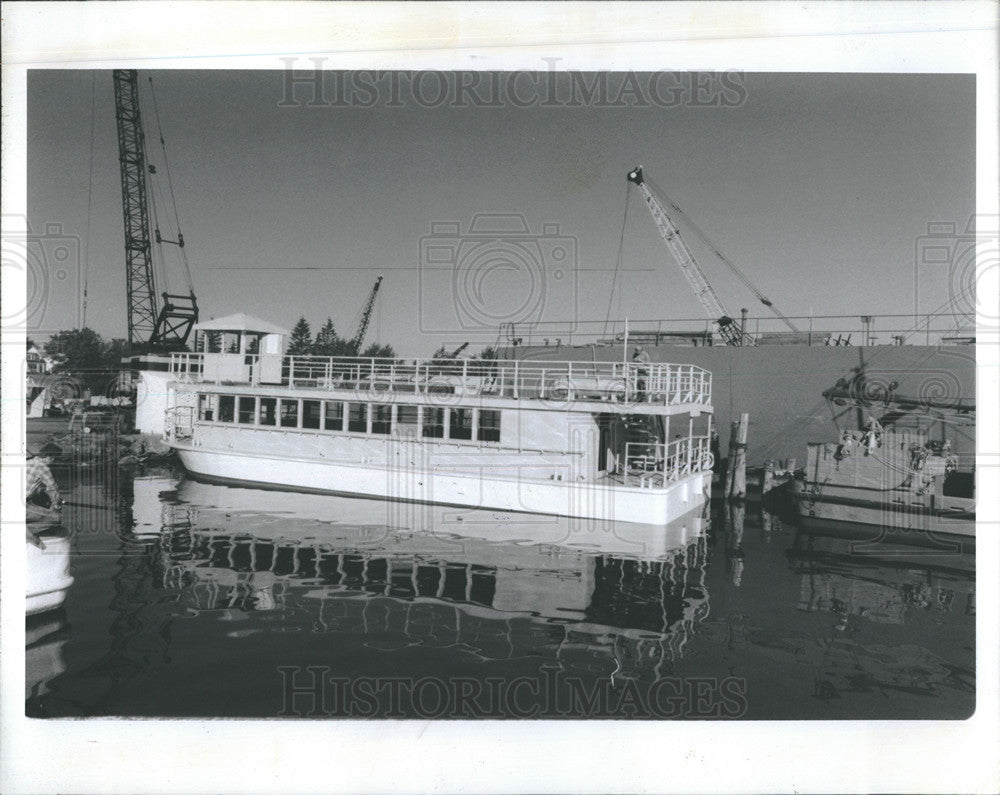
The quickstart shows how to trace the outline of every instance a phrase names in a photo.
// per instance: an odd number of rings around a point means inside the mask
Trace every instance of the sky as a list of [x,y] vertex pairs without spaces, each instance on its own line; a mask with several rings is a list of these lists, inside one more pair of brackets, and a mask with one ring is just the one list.
[[[644,74],[623,94],[624,77],[611,75],[606,102],[578,90],[593,84],[594,75],[560,76],[554,85],[523,76],[511,86],[500,73],[481,74],[474,93],[431,73],[414,90],[412,76],[361,78],[356,74],[324,73],[321,96],[315,83],[290,88],[286,71],[146,70],[139,73],[149,161],[165,172],[147,79],[151,77],[196,295],[204,319],[243,311],[290,328],[304,315],[315,330],[330,316],[341,334],[351,334],[376,275],[385,275],[366,342],[389,343],[402,355],[428,355],[440,345],[489,344],[502,320],[601,321],[608,315],[636,319],[700,318],[704,315],[636,192],[627,193],[626,173],[636,165],[788,316],[885,314],[936,310],[947,302],[954,278],[944,266],[916,266],[916,248],[929,223],[950,222],[962,230],[974,212],[974,78],[969,75],[710,73],[697,89],[687,77],[664,74],[654,95]],[[28,293],[33,337],[85,323],[105,337],[126,337],[125,268],[112,76],[110,71],[36,70],[28,78],[28,223],[48,254]],[[681,223],[681,231],[728,311],[768,312]],[[157,267],[158,289],[184,286],[175,257]],[[480,213],[479,226],[502,223],[507,234],[476,240],[471,224]],[[68,239],[71,265],[64,269],[52,261],[61,234]],[[173,222],[160,214],[164,237],[173,238]]]

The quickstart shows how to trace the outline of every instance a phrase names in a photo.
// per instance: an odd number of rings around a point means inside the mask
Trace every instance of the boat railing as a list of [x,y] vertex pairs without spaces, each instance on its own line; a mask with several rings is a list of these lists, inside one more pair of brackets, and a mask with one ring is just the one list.
[[624,484],[630,486],[648,487],[664,486],[697,472],[710,471],[714,464],[711,448],[711,441],[708,435],[678,439],[666,444],[657,442],[627,442],[625,447]]
[[194,406],[176,406],[167,409],[165,413],[164,432],[167,441],[183,441],[189,439],[193,436],[194,422]]
[[[468,359],[452,360],[285,356],[279,372],[273,367],[270,377],[257,355],[172,353],[169,373],[176,380],[199,383],[266,385],[271,383],[299,389],[348,390],[360,393],[405,393],[468,396],[484,396],[546,400],[555,402],[596,401],[663,406],[711,403],[712,373],[690,364]],[[221,365],[204,357],[227,357]]]
[[[903,345],[963,345],[975,343],[976,327],[974,312],[967,310],[924,313],[785,316],[751,316],[736,319],[752,345],[848,346]],[[623,319],[555,321],[530,321],[503,324],[499,330],[501,344],[516,345],[523,350],[536,351],[540,349],[589,345],[608,346],[635,344],[646,346],[674,345],[707,346],[724,344],[715,319],[703,317],[661,319]]]

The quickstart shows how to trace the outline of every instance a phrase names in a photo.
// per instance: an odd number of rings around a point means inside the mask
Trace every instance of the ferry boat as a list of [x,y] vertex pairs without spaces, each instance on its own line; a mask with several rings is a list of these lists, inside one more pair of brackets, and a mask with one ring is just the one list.
[[185,469],[197,478],[298,490],[662,526],[706,502],[711,484],[712,374],[698,366],[657,363],[402,359],[282,356],[284,331],[242,315],[195,326],[223,336],[222,352],[172,353],[159,388],[147,379],[144,392],[147,413],[157,394],[165,395],[164,442],[177,453]]
[[874,398],[866,392],[864,371],[860,371],[849,382],[845,379],[823,394],[833,407],[841,407],[844,413],[863,411],[869,415],[862,430],[843,430],[838,441],[808,444],[806,469],[792,483],[800,517],[879,526],[890,531],[975,536],[975,465],[963,466],[962,457],[953,451],[949,432],[975,431],[975,405],[966,400],[933,401],[894,395],[892,385]]

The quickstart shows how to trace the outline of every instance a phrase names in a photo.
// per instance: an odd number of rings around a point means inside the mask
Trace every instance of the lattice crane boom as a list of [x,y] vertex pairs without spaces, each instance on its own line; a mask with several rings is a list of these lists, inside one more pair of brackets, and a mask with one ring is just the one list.
[[360,323],[357,333],[351,342],[351,353],[356,356],[360,353],[363,342],[369,326],[372,313],[383,276],[379,275],[370,293],[365,306],[362,312]]
[[156,326],[157,306],[153,279],[146,188],[146,160],[139,102],[137,74],[135,70],[115,70],[113,74],[124,221],[126,263],[128,338],[130,348],[143,345],[152,337]]
[[[141,350],[167,350],[184,348],[192,329],[198,318],[198,308],[193,290],[187,295],[163,294],[163,306],[158,310],[154,278],[148,204],[148,174],[155,171],[147,163],[139,97],[137,72],[133,70],[114,70],[113,75],[125,235],[128,341],[130,352]],[[178,227],[177,241],[164,240],[156,228],[156,243],[172,243],[183,249],[184,241]]]
[[666,213],[656,196],[651,192],[643,179],[642,168],[640,165],[628,174],[628,180],[636,184],[665,243],[708,315],[715,320],[726,343],[730,345],[742,345],[744,341],[742,333],[732,319],[689,249],[682,239],[679,231]]

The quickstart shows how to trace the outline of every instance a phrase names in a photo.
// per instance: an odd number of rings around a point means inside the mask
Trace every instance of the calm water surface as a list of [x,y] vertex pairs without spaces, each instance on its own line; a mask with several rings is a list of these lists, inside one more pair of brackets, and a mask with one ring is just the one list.
[[535,517],[508,518],[473,511],[207,485],[172,476],[93,472],[66,474],[65,523],[76,531],[72,566],[75,579],[63,609],[28,621],[26,711],[29,716],[580,718],[699,719],[966,718],[975,708],[975,621],[974,550],[969,542],[879,535],[873,528],[798,527],[787,515],[771,514],[752,502],[742,511],[717,505],[656,533]]

